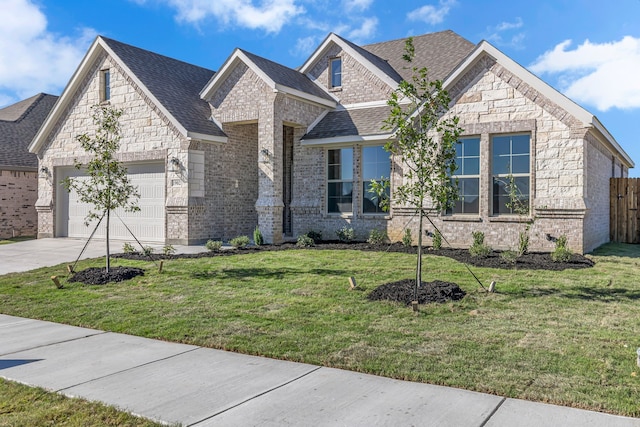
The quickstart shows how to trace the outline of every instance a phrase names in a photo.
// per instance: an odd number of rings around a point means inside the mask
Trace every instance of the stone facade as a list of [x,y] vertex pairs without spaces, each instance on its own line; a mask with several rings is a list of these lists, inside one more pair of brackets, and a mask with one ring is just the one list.
[[37,233],[37,213],[35,209],[35,202],[37,198],[37,180],[35,171],[5,170],[0,170],[0,239],[3,239],[20,236],[35,236]]

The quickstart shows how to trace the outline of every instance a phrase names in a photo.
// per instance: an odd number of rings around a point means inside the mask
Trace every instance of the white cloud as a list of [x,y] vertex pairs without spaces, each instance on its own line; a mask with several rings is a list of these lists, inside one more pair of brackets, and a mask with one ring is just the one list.
[[347,11],[350,12],[357,10],[358,11],[364,11],[368,9],[371,5],[373,0],[343,0],[344,6]]
[[407,14],[407,18],[412,21],[422,21],[431,25],[435,25],[443,22],[450,9],[457,4],[457,0],[439,0],[438,6],[430,5],[426,5],[412,11]]
[[588,40],[570,51],[572,40],[567,40],[557,45],[553,50],[545,52],[529,67],[533,72],[541,74],[557,74],[561,90],[569,97],[579,102],[594,106],[601,111],[606,111],[612,108],[628,109],[635,108],[640,108],[640,77],[640,38],[626,36],[621,40],[608,43],[594,44]]
[[[296,0],[263,0],[256,7],[253,0],[160,0],[177,9],[177,20],[197,24],[211,16],[226,25],[234,25],[251,29],[262,29],[269,33],[276,33],[293,18],[305,12],[303,7],[296,5]],[[138,2],[141,0],[133,0]]]
[[504,47],[506,46],[517,49],[522,49],[525,36],[525,32],[513,32],[520,29],[524,26],[523,20],[519,17],[517,17],[514,22],[502,22],[495,26],[487,28],[487,34],[486,39],[494,44],[498,46]]
[[350,31],[347,35],[347,39],[348,39],[356,43],[359,43],[371,38],[376,32],[378,23],[378,19],[376,17],[364,18],[361,26]]
[[47,19],[38,6],[30,0],[0,0],[0,9],[5,17],[11,17],[11,19],[4,19],[0,28],[0,105],[17,101],[40,92],[59,93],[75,70],[96,33],[91,29],[82,29],[76,37],[63,37],[47,31]]
[[302,38],[298,39],[295,46],[289,51],[291,55],[298,57],[305,57],[311,54],[318,45],[320,40],[317,36],[309,36]]

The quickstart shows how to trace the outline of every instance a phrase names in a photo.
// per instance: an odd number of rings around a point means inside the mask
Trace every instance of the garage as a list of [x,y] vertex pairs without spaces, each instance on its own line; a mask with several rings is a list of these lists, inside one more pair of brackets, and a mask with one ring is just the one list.
[[[140,195],[138,202],[140,212],[126,212],[119,207],[111,216],[110,239],[132,240],[131,233],[127,230],[127,226],[138,240],[146,242],[156,242],[163,243],[165,238],[165,176],[164,163],[146,163],[142,164],[127,164],[128,176],[134,186],[136,186]],[[80,202],[78,195],[74,190],[70,194],[60,185],[57,197],[57,221],[57,237],[88,238],[94,230],[97,219],[85,226],[85,217],[91,209],[92,205]],[[71,168],[60,168],[58,182],[68,177],[77,177],[81,179],[88,179],[85,172]],[[94,238],[106,238],[104,222],[95,233]]]

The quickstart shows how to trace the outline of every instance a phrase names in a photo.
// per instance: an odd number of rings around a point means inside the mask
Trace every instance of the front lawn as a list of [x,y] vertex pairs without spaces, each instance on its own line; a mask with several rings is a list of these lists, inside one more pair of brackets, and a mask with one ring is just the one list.
[[[115,259],[114,264],[146,268],[146,275],[128,281],[100,286],[67,283],[65,265],[0,277],[0,312],[8,314],[271,357],[456,387],[513,397],[640,417],[640,369],[636,364],[636,348],[640,347],[639,318],[640,284],[636,278],[640,262],[640,246],[608,245],[593,255],[596,265],[590,269],[557,271],[472,268],[484,285],[497,281],[497,294],[485,293],[461,263],[445,257],[429,255],[425,258],[423,280],[456,282],[467,294],[461,301],[421,306],[418,314],[397,303],[368,301],[367,294],[381,284],[413,277],[415,256],[410,254],[348,250],[305,250],[265,251],[233,256],[165,261],[162,274],[152,262]],[[103,259],[81,262],[78,269],[103,265]],[[49,278],[55,274],[60,276],[65,289],[58,290]],[[355,276],[359,289],[349,290],[348,277]]]

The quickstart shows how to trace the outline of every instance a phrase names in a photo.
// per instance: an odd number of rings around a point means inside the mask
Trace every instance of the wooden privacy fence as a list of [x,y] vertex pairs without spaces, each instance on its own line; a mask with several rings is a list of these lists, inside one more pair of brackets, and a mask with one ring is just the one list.
[[610,178],[610,240],[614,242],[629,243],[640,243],[640,229],[638,228],[639,202],[638,194],[640,190],[640,178]]

